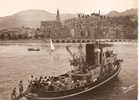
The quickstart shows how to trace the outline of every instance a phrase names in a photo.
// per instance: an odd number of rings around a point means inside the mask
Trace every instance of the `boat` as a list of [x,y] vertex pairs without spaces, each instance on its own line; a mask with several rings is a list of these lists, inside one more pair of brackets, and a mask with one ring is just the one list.
[[40,49],[38,48],[28,48],[28,51],[40,51]]
[[50,46],[52,52],[53,50],[54,52],[55,48],[53,44],[52,39],[50,39]]
[[[45,78],[40,77],[38,80],[31,80],[26,90],[22,95],[21,97],[23,97],[23,96],[27,98],[27,100],[59,100],[72,97],[78,95],[82,95],[82,94],[87,92],[92,91],[98,87],[99,87],[118,76],[119,72],[120,74],[121,66],[121,62],[123,62],[123,60],[118,58],[117,54],[112,50],[112,44],[106,43],[106,41],[102,41],[96,40],[94,44],[94,42],[92,43],[88,41],[89,42],[85,44],[85,53],[82,52],[82,48],[83,50],[81,43],[79,46],[79,55],[71,52],[73,51],[71,50],[70,50],[69,46],[66,46],[66,49],[69,54],[71,57],[71,59],[69,61],[71,68],[71,70],[61,75],[48,77],[48,76]],[[53,50],[54,52],[55,48],[53,44],[52,39],[50,39],[50,46],[52,52]],[[102,32],[102,30],[100,30],[99,24],[97,24],[97,28],[98,32]],[[99,21],[98,21],[96,22],[101,22]]]
[[[34,83],[29,86],[26,93],[23,95],[29,100],[54,100],[58,99],[60,100],[65,98],[69,98],[73,96],[80,95],[89,91],[91,91],[96,88],[99,87],[104,84],[116,77],[117,77],[121,69],[121,63],[123,60],[117,58],[117,54],[114,53],[112,49],[109,48],[113,47],[109,44],[100,44],[98,43],[94,44],[88,43],[90,44],[86,44],[86,56],[78,57],[72,53],[68,46],[66,49],[72,57],[73,58],[69,61],[71,65],[73,68],[72,70],[62,75],[56,76],[54,76],[50,82],[49,78],[46,84],[43,84],[44,80],[43,82],[39,81],[39,85],[34,85]],[[55,86],[60,86],[60,88],[56,87],[58,88],[56,90]],[[57,85],[52,85],[55,84]],[[60,85],[63,84],[65,85]]]

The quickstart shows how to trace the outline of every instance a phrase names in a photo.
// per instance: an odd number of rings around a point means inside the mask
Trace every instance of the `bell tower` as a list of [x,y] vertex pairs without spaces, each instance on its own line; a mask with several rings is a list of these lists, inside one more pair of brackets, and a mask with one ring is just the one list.
[[60,16],[59,9],[57,9],[57,12],[56,19],[59,23],[60,21]]

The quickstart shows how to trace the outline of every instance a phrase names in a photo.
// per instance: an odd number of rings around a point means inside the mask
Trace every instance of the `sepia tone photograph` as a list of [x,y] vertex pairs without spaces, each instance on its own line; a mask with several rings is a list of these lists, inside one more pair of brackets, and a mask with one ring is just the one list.
[[1,0],[0,3],[0,75],[0,100],[138,100],[138,15],[137,0],[61,0]]

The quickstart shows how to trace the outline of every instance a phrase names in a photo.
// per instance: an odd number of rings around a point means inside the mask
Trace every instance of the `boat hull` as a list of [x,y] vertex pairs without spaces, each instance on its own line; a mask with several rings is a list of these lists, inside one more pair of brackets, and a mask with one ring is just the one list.
[[89,85],[81,89],[73,89],[76,90],[72,93],[68,94],[69,93],[66,94],[66,92],[62,92],[65,93],[65,94],[64,96],[61,92],[61,96],[49,97],[40,97],[36,96],[28,95],[25,97],[29,100],[53,100],[60,99],[58,100],[62,99],[67,98],[78,95],[85,93],[94,89],[101,86],[102,85],[106,83],[116,77],[117,77],[117,76],[119,73],[121,69],[121,67],[119,67],[115,72],[108,76],[104,79],[99,81],[99,82],[93,84],[89,84]]
[[40,49],[38,48],[28,48],[28,51],[40,51]]

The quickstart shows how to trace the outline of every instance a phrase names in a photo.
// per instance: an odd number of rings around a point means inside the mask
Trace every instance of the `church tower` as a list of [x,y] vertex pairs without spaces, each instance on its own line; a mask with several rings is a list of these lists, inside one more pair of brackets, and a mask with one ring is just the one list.
[[59,9],[57,9],[57,12],[56,19],[59,23],[60,22],[60,18]]

